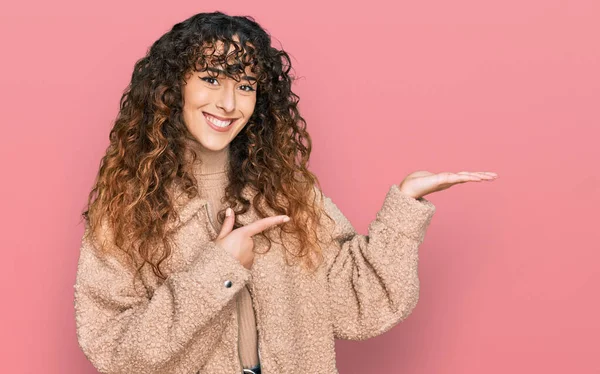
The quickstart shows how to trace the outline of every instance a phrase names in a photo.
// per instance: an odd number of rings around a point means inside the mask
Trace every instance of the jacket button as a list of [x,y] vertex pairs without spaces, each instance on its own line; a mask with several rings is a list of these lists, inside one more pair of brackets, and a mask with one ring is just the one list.
[[232,282],[230,280],[226,280],[224,283],[224,285],[226,288],[230,288],[232,286]]

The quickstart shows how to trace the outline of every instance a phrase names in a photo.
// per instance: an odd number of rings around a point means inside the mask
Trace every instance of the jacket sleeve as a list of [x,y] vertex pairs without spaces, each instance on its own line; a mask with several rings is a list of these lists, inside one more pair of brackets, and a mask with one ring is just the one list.
[[[215,322],[215,318],[250,278],[250,271],[232,256],[212,241],[205,244],[195,262],[186,271],[170,274],[151,296],[146,295],[145,286],[135,287],[133,281],[135,268],[116,256],[110,256],[101,251],[84,235],[81,244],[75,287],[75,307],[77,338],[82,351],[95,367],[102,373],[165,373],[164,368],[179,358],[180,353],[192,339],[202,340],[205,348],[195,359],[201,365],[221,337],[225,324]],[[232,282],[231,288],[224,285],[227,279]]]
[[349,221],[329,198],[324,195],[324,209],[334,220],[333,239],[334,255],[328,266],[327,275],[330,308],[335,339],[364,340],[384,333],[408,316],[416,306],[419,295],[418,260],[418,248],[422,242],[427,228],[435,211],[435,205],[423,198],[415,199],[401,192],[398,185],[393,184],[387,193],[382,206],[369,226],[367,236],[358,234]]

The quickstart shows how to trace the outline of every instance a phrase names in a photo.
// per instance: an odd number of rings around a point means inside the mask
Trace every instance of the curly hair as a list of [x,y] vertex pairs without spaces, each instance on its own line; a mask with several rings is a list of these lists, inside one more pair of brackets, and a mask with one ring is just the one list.
[[[204,71],[209,63],[220,63],[228,77],[235,78],[249,66],[257,76],[257,96],[255,109],[243,130],[231,141],[228,174],[229,183],[225,190],[225,200],[238,216],[253,208],[262,219],[271,213],[288,215],[292,220],[277,227],[281,238],[283,233],[292,235],[300,251],[293,252],[281,241],[287,253],[301,259],[305,269],[315,269],[322,258],[318,227],[322,212],[331,219],[315,202],[318,194],[323,198],[318,179],[307,167],[312,146],[305,122],[298,109],[299,97],[290,89],[295,78],[290,74],[291,62],[288,54],[271,46],[271,37],[253,18],[246,16],[231,16],[218,12],[197,14],[175,25],[152,45],[145,56],[136,62],[130,83],[121,97],[119,112],[109,136],[110,143],[101,161],[95,183],[88,197],[86,210],[81,214],[90,227],[89,232],[94,233],[107,221],[115,243],[111,247],[124,252],[136,262],[140,260],[138,270],[146,263],[150,264],[155,275],[165,280],[160,264],[170,256],[172,247],[167,223],[178,219],[172,189],[178,185],[190,199],[199,193],[197,181],[191,170],[189,158],[183,156],[191,150],[186,141],[190,134],[184,123],[182,112],[183,99],[181,88],[186,74],[192,71]],[[215,56],[204,52],[214,48],[216,42],[222,42],[226,52],[233,45],[234,52]],[[251,202],[242,196],[242,191],[247,185],[258,191]],[[224,221],[224,208],[218,214],[219,223]],[[271,238],[261,233],[268,242],[271,249]],[[263,202],[272,212],[263,210]],[[241,226],[235,219],[234,229]],[[197,158],[193,151],[192,163]]]

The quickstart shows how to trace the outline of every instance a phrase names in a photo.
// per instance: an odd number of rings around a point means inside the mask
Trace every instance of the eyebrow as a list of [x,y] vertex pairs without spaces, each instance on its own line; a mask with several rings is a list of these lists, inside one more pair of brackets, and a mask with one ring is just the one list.
[[[226,73],[224,70],[212,67],[207,67],[207,70],[213,72],[220,74],[226,75]],[[242,79],[250,81],[255,82],[258,80],[254,77],[246,75],[240,77]]]

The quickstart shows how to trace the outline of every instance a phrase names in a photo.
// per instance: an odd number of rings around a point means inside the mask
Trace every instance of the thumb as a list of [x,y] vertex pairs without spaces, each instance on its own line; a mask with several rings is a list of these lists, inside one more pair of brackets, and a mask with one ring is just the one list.
[[228,207],[226,211],[226,217],[222,225],[218,236],[216,240],[221,239],[226,236],[231,232],[235,222],[235,215],[234,211],[230,208]]

